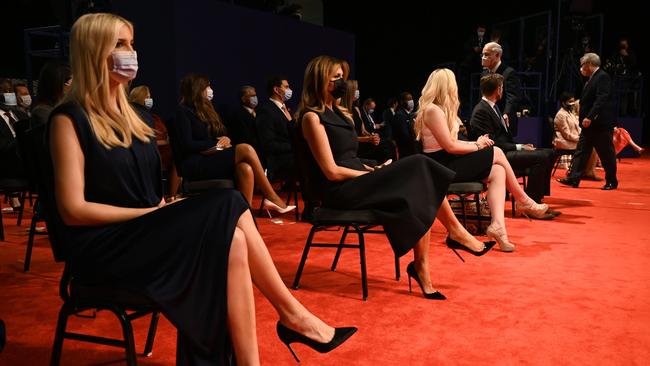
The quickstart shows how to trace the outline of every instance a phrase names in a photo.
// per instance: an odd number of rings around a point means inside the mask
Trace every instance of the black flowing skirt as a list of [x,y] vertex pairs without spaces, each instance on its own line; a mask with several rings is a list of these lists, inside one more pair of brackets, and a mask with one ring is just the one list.
[[491,171],[493,163],[493,156],[494,152],[493,147],[488,147],[477,151],[466,154],[460,155],[451,154],[444,150],[429,153],[425,153],[425,155],[452,170],[456,173],[453,182],[461,182],[482,181],[488,177]]
[[161,310],[178,330],[180,339],[201,359],[215,360],[213,364],[228,364],[230,345],[227,324],[227,275],[229,251],[234,231],[239,218],[249,207],[241,193],[228,189],[211,192],[175,203],[129,221],[100,227],[69,227],[74,241],[68,248],[69,258],[67,262],[73,274],[89,284],[102,284],[142,293],[158,304]]
[[324,206],[340,209],[370,209],[376,212],[384,229],[393,250],[397,256],[402,256],[414,247],[417,242],[431,227],[437,215],[438,209],[446,195],[447,189],[454,176],[454,172],[422,155],[413,155],[390,164],[386,167],[333,186],[324,197]]
[[187,158],[182,161],[181,172],[183,177],[193,180],[214,179],[234,179],[235,169],[235,150],[236,146],[226,149],[217,151],[209,155],[195,154]]

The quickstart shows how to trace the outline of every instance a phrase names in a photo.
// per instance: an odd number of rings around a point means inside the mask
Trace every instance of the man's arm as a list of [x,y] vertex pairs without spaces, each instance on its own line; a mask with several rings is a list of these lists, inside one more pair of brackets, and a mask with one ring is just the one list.
[[504,87],[505,97],[506,101],[503,113],[508,115],[511,120],[518,110],[521,98],[521,83],[519,78],[513,68],[509,68],[507,72],[504,72]]
[[505,141],[497,138],[497,131],[492,120],[491,111],[484,108],[479,107],[474,109],[470,120],[471,132],[471,139],[475,140],[482,135],[488,134],[491,139],[494,140],[496,146],[500,147],[503,151],[513,151],[517,149],[516,144]]
[[602,73],[599,77],[594,86],[596,89],[596,94],[594,102],[591,109],[588,112],[586,117],[593,121],[600,115],[607,104],[609,102],[611,90],[611,78],[606,73]]

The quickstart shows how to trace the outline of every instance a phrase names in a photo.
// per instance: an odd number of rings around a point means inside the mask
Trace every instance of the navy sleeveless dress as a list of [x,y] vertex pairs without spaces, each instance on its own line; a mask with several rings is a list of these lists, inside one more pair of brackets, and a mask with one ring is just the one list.
[[[235,227],[241,214],[250,207],[240,193],[233,190],[218,190],[175,203],[129,221],[99,226],[68,226],[56,219],[58,239],[66,244],[64,249],[66,264],[75,277],[90,284],[102,284],[123,288],[142,293],[158,304],[164,314],[178,330],[178,364],[215,365],[229,364],[231,359],[227,320],[227,271],[230,246]],[[108,150],[99,143],[82,108],[77,103],[67,103],[56,108],[51,115],[63,114],[72,119],[84,156],[85,197],[87,201],[123,207],[142,208],[157,206],[162,198],[161,167],[155,137],[147,144],[134,138],[130,148],[114,147]]]
[[[302,151],[308,158],[308,178],[314,187],[320,194],[324,206],[339,209],[372,209],[379,218],[394,252],[398,257],[406,254],[431,227],[455,173],[434,161],[422,155],[412,155],[394,162],[386,167],[358,177],[341,182],[329,181],[325,176],[314,159],[305,140],[301,138]],[[358,143],[354,125],[346,119],[338,109],[332,110],[326,108],[324,112],[318,114],[321,123],[325,129],[334,159],[337,165],[357,170],[366,170],[357,155]]]

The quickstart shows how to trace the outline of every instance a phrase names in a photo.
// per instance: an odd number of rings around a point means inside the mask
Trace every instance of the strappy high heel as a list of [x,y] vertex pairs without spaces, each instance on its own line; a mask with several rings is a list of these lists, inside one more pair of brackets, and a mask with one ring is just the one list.
[[486,228],[486,235],[491,238],[495,240],[499,245],[500,250],[503,252],[511,252],[515,250],[515,245],[509,242],[505,228],[501,227],[496,227],[491,225]]
[[320,353],[326,353],[331,351],[341,345],[357,331],[357,327],[351,327],[335,328],[335,333],[333,339],[326,343],[321,343],[316,341],[285,326],[279,322],[277,322],[276,329],[278,336],[282,342],[286,345],[297,362],[301,362],[291,347],[291,343],[301,343],[306,345]]
[[523,203],[518,201],[515,203],[515,207],[516,211],[529,218],[542,219],[551,219],[555,216],[545,214],[548,210],[548,204],[539,204],[530,198],[526,198],[528,199]]
[[411,278],[415,279],[420,287],[424,297],[427,299],[438,300],[444,300],[447,298],[441,292],[437,291],[430,293],[425,292],[422,284],[414,265],[414,262],[410,262],[407,267],[407,274],[409,278],[409,292],[412,292],[411,283]]

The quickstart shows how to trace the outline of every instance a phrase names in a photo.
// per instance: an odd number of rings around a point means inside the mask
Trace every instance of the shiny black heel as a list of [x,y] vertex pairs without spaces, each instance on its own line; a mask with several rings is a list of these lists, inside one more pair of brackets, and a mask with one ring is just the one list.
[[453,239],[448,236],[446,239],[446,245],[459,257],[461,261],[465,262],[464,258],[456,250],[463,250],[475,256],[482,256],[491,250],[491,248],[497,243],[494,241],[483,242],[485,247],[479,252],[475,252],[463,245],[459,242]]
[[424,297],[427,299],[438,300],[444,300],[447,298],[441,292],[437,291],[430,293],[426,293],[424,290],[418,274],[414,266],[414,262],[410,262],[407,267],[407,274],[409,278],[409,292],[412,292],[411,283],[411,277],[417,282],[420,287]]
[[301,343],[306,345],[320,353],[326,353],[331,351],[336,348],[344,342],[357,331],[356,327],[335,328],[335,333],[333,339],[326,343],[321,343],[307,337],[283,325],[279,322],[277,322],[276,330],[279,338],[289,349],[291,353],[298,363],[300,361],[296,354],[291,347],[290,343]]

